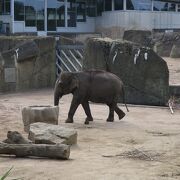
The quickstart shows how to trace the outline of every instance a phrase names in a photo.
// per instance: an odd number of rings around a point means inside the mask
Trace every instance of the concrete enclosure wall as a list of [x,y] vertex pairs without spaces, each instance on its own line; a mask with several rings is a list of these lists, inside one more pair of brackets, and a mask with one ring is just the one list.
[[85,51],[85,55],[83,67],[84,70],[91,69],[101,69],[109,71],[115,74],[121,78],[125,85],[126,98],[128,103],[137,104],[160,105],[165,105],[169,98],[169,73],[167,65],[165,61],[155,53],[152,49],[148,48],[141,47],[141,45],[126,41],[114,41],[108,38],[103,39],[101,38],[93,38],[88,40],[86,46]]
[[96,28],[108,28],[116,26],[119,27],[129,29],[149,30],[156,29],[176,29],[180,27],[180,23],[179,19],[180,17],[180,13],[176,12],[162,12],[142,11],[111,11],[109,12],[103,12],[101,17],[97,17],[96,20]]
[[21,90],[48,87],[53,87],[54,85],[56,73],[55,60],[55,39],[51,37],[30,37],[14,36],[12,37],[0,37],[0,92],[8,91]]

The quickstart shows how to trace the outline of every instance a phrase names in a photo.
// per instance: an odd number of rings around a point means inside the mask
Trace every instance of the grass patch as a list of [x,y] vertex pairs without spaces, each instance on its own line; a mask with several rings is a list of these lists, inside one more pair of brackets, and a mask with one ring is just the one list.
[[13,168],[12,166],[4,175],[0,176],[0,180],[3,180],[8,177],[10,173]]

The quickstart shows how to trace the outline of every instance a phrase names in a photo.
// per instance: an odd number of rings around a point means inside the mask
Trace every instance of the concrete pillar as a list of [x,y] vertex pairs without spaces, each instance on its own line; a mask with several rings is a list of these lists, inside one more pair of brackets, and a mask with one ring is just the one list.
[[127,9],[126,4],[126,0],[123,0],[123,10],[126,10]]
[[47,33],[47,0],[44,0],[44,11],[45,25],[45,30]]
[[14,0],[11,0],[11,5],[10,3],[11,9],[10,11],[12,12],[10,12],[11,16],[11,22],[10,26],[11,30],[10,28],[11,33],[15,34],[14,33]]
[[152,4],[151,11],[153,11],[154,4],[154,0],[152,0],[152,3],[151,6]]
[[178,4],[176,4],[175,11],[178,12]]
[[110,10],[114,11],[115,10],[114,5],[114,0],[112,0],[112,9]]
[[67,0],[65,0],[65,27],[68,27],[68,24],[67,19],[68,15],[67,10],[68,12],[67,4]]

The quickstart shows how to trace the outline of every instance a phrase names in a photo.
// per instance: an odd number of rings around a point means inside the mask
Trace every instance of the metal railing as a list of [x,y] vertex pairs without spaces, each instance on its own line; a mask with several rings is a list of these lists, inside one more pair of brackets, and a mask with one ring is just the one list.
[[84,56],[84,46],[82,45],[60,45],[56,47],[56,69],[57,67],[56,75],[59,76],[60,72],[65,71],[73,72],[82,70],[82,64]]

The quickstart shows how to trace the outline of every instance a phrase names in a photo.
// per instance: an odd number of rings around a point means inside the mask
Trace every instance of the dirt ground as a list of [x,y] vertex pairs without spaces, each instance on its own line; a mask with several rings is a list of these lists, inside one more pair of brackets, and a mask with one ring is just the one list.
[[[163,180],[180,179],[180,109],[175,109],[173,116],[168,108],[155,107],[129,106],[130,111],[123,120],[119,121],[116,115],[113,123],[106,122],[109,108],[104,105],[90,104],[94,120],[88,125],[84,125],[85,113],[80,105],[75,115],[74,124],[65,124],[64,122],[67,116],[72,96],[68,95],[62,98],[60,102],[60,109],[59,124],[62,126],[75,128],[78,132],[78,144],[71,147],[70,160],[66,161],[60,160],[56,160],[32,158],[19,158],[4,156],[0,156],[0,176],[13,166],[10,176],[7,179],[11,180],[17,178],[28,180],[78,180]],[[0,94],[0,141],[5,139],[8,130],[17,130],[27,137],[23,130],[23,126],[21,114],[22,107],[32,105],[53,105],[53,89],[41,90],[28,92],[9,94]],[[178,66],[176,62],[167,60],[170,68],[170,72],[175,72],[174,67],[179,72]],[[171,81],[180,85],[180,75],[173,74]],[[119,106],[125,111],[125,106]]]
[[180,58],[175,59],[169,58],[163,58],[167,63],[169,70],[170,75],[169,78],[169,83],[173,85],[180,85]]

